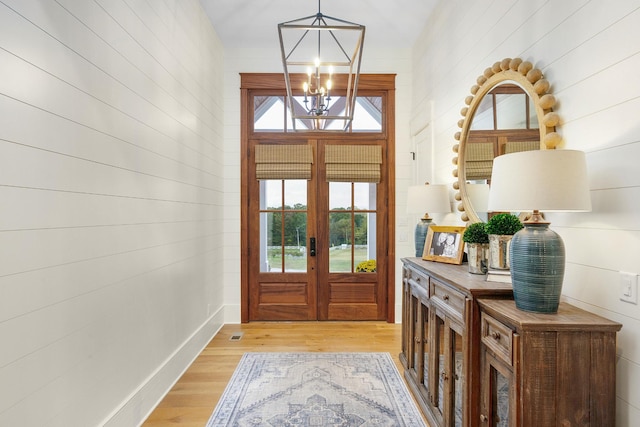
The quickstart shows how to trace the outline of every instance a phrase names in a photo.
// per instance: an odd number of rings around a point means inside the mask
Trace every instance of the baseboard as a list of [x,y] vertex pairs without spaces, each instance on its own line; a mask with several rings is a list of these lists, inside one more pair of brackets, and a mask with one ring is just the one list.
[[112,427],[127,426],[139,426],[146,419],[211,340],[224,325],[224,305],[210,317],[152,374],[117,408],[104,421],[101,425]]

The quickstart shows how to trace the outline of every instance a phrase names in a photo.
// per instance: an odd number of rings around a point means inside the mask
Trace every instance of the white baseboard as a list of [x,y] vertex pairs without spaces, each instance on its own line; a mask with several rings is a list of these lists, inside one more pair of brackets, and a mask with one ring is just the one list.
[[101,425],[112,427],[124,427],[139,426],[146,419],[211,340],[224,325],[225,310],[223,306],[210,317],[152,374],[117,408],[107,417]]

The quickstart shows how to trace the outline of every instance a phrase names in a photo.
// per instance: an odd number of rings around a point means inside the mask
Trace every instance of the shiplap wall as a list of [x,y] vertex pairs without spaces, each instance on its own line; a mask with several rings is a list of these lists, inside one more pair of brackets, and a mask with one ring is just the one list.
[[482,0],[472,2],[442,1],[414,49],[413,84],[414,90],[412,128],[414,135],[427,126],[432,128],[435,153],[436,176],[442,181],[454,181],[451,176],[454,138],[464,101],[476,79],[486,68],[506,57],[519,57],[532,62],[545,73],[559,102],[556,111],[562,116],[561,131],[565,148],[585,150],[587,156],[593,211],[589,213],[548,215],[552,228],[562,235],[567,249],[567,268],[563,293],[563,300],[624,324],[618,340],[617,385],[617,426],[640,426],[640,307],[619,301],[619,270],[640,273],[640,134],[640,87],[636,73],[640,66],[640,5],[637,1],[575,0]]
[[222,46],[197,0],[0,0],[0,426],[46,426],[138,425],[223,323],[223,185],[223,91]]

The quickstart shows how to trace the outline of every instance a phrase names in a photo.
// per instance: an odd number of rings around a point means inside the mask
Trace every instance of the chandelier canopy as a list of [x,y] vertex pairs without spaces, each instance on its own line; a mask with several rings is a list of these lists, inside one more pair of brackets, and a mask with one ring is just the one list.
[[320,0],[318,0],[318,10],[317,14],[278,24],[278,29],[287,95],[294,130],[326,130],[332,122],[339,121],[341,130],[347,130],[353,119],[360,68],[365,29],[362,25],[323,15],[320,10]]

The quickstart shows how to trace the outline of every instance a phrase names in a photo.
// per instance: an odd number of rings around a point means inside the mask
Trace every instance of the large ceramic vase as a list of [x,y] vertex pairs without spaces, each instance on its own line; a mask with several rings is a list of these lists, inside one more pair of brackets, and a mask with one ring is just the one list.
[[516,307],[522,310],[543,313],[556,313],[558,308],[563,282],[565,263],[565,251],[563,241],[557,233],[549,229],[549,224],[543,223],[525,224],[525,228],[515,234],[510,245],[511,273],[514,297]]
[[483,274],[487,273],[488,269],[488,263],[489,243],[467,243],[466,246],[467,250],[468,268],[470,273],[475,274]]
[[513,235],[501,235],[489,234],[489,268],[499,270],[510,270],[510,258],[509,249]]

